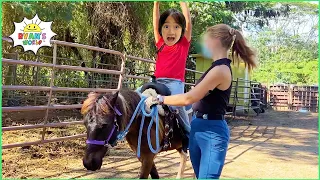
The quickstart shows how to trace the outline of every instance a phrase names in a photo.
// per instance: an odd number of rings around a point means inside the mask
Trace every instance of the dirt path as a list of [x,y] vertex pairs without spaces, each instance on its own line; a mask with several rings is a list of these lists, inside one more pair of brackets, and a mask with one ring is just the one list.
[[[229,146],[225,166],[221,178],[309,178],[318,178],[318,114],[268,111],[264,114],[253,118],[232,121],[230,124],[231,134],[231,141]],[[68,142],[56,143],[40,146],[36,146],[23,150],[19,148],[3,151],[3,177],[12,178],[22,177],[35,178],[138,178],[140,164],[136,159],[134,154],[128,149],[126,145],[119,146],[115,149],[112,149],[110,156],[105,157],[103,167],[98,172],[91,172],[84,170],[81,160],[83,153],[83,140],[77,140]],[[156,159],[156,164],[161,178],[175,178],[176,172],[179,166],[179,156],[177,152],[172,151],[160,154]],[[190,161],[188,161],[185,177],[192,178],[192,171]],[[10,135],[6,135],[2,137],[4,141]],[[13,138],[12,133],[9,137]]]

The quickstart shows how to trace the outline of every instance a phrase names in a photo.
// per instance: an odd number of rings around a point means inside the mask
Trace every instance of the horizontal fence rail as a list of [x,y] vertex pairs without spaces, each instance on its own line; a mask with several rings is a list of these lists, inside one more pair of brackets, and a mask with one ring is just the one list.
[[25,65],[42,67],[46,67],[58,69],[69,70],[73,70],[90,72],[94,72],[104,74],[110,74],[119,75],[123,73],[124,72],[112,70],[99,69],[91,68],[77,67],[77,66],[59,65],[55,65],[53,64],[36,62],[19,60],[14,60],[10,59],[2,58],[2,63],[9,64],[14,64]]
[[8,131],[23,130],[34,129],[46,127],[63,127],[71,125],[76,125],[85,123],[82,121],[73,121],[71,122],[67,122],[53,123],[41,124],[33,125],[17,126],[6,127],[2,127],[2,130],[3,132]]
[[82,106],[82,104],[76,104],[72,105],[59,105],[41,106],[28,106],[10,107],[2,107],[2,112],[14,112],[27,111],[31,111],[48,110],[55,110],[72,109],[80,109]]
[[3,87],[2,85],[2,90],[20,90],[37,91],[50,91],[50,90],[54,91],[58,91],[75,92],[103,92],[107,93],[110,92],[114,92],[118,90],[116,89],[111,89],[93,88],[78,88],[60,87],[55,87],[37,86],[21,86],[9,85],[11,86],[4,85]]
[[67,140],[77,139],[81,138],[86,137],[86,134],[80,134],[78,135],[68,136],[56,138],[42,140],[30,142],[18,143],[2,145],[3,150],[4,149],[8,149],[18,147],[28,146],[35,145],[43,144],[47,143],[56,142]]
[[[82,108],[82,104],[60,105],[56,104],[52,104],[52,96],[53,92],[97,92],[101,93],[114,92],[120,90],[123,82],[125,78],[128,78],[144,80],[149,80],[150,77],[141,76],[126,74],[125,69],[126,68],[125,63],[128,59],[152,64],[156,64],[154,60],[127,55],[118,51],[86,45],[55,40],[51,40],[51,44],[53,45],[53,56],[40,55],[43,57],[52,58],[52,63],[46,63],[34,61],[30,61],[6,58],[2,58],[2,63],[9,65],[20,65],[36,67],[43,67],[51,69],[50,82],[50,86],[38,86],[16,85],[3,85],[1,90],[12,91],[43,91],[49,93],[47,101],[47,105],[37,106],[24,106],[2,107],[2,112],[6,113],[11,112],[38,111],[46,111],[44,120],[42,124],[5,127],[2,127],[3,132],[14,131],[18,130],[43,129],[41,138],[39,141],[10,144],[6,144],[1,147],[5,149],[25,146],[36,145],[53,142],[75,139],[84,137],[87,135],[83,134],[49,139],[45,139],[46,128],[53,127],[63,127],[72,125],[83,124],[83,121],[64,122],[56,123],[47,123],[49,110],[57,110],[78,109]],[[57,65],[57,59],[61,60],[62,59],[69,60],[66,58],[57,57],[57,45],[78,48],[120,56],[121,60],[120,70],[114,70],[82,67],[78,66],[62,65]],[[116,89],[94,88],[57,87],[54,84],[56,70],[68,70],[88,72],[111,75],[118,75],[118,85]],[[186,71],[201,74],[204,72],[188,69],[186,67]],[[3,37],[2,41],[12,42],[12,38]],[[193,86],[195,83],[186,83],[184,84]]]

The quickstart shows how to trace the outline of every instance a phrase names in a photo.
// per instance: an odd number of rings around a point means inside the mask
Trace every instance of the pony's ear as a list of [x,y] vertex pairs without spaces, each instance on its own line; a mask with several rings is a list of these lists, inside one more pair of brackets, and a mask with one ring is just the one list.
[[113,105],[115,105],[116,101],[118,97],[119,91],[115,91],[117,92],[113,93],[110,103]]

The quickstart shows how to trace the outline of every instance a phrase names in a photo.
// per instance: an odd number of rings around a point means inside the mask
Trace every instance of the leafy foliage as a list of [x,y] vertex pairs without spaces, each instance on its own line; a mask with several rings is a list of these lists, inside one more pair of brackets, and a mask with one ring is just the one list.
[[[198,43],[202,34],[207,27],[219,23],[229,24],[233,27],[251,32],[250,37],[250,44],[258,50],[260,67],[254,72],[253,77],[256,81],[268,82],[305,83],[309,84],[316,83],[318,74],[313,69],[317,67],[317,48],[318,42],[309,40],[316,35],[318,24],[314,24],[313,31],[303,36],[296,32],[288,33],[285,28],[287,24],[283,23],[295,19],[300,24],[306,14],[313,18],[318,13],[317,6],[309,3],[301,2],[280,3],[274,2],[259,2],[212,1],[208,2],[195,2],[189,3],[192,19],[193,29],[190,55],[199,52]],[[52,28],[57,35],[54,39],[100,47],[115,50],[139,57],[154,58],[155,50],[152,22],[152,14],[153,2],[41,2],[2,2],[3,18],[2,36],[9,36],[14,30],[14,22],[20,22],[24,17],[31,18],[37,13],[43,21],[53,21]],[[106,69],[118,69],[120,64],[120,57],[76,48],[64,47],[59,47],[57,56],[68,60],[59,59],[58,63],[86,67],[96,67]],[[101,76],[93,73],[71,72],[66,71],[60,75],[56,85],[64,87],[69,85],[75,87],[100,87],[108,81],[112,81],[113,77],[105,75]],[[39,73],[39,77],[49,77],[49,71],[44,69],[39,70],[28,67],[3,66],[4,84],[12,84],[12,75],[16,70],[18,74],[23,74],[30,78],[22,78],[20,84],[31,85],[34,81],[35,73]],[[127,73],[132,75],[151,74],[153,69],[149,64],[128,60],[126,63]],[[42,62],[51,62],[52,58],[41,58],[23,53],[19,55],[20,59],[36,61],[37,57]],[[178,2],[161,2],[160,8],[161,12],[169,8],[180,9]],[[2,52],[7,53],[23,52],[21,47],[11,48],[11,44],[4,42]],[[41,55],[52,56],[52,48],[42,48],[37,52]],[[188,59],[186,68],[195,69],[195,63]],[[272,28],[276,23],[283,24],[282,28]],[[194,79],[194,74],[188,73],[186,79]],[[62,78],[79,79],[72,81],[66,81]],[[93,83],[92,78],[100,82],[101,83]],[[47,83],[47,81],[41,80],[40,82]],[[104,86],[108,88],[111,83]]]
[[318,73],[317,69],[318,65],[318,51],[318,43],[312,42],[307,43],[299,36],[291,36],[283,32],[279,33],[281,38],[280,39],[280,45],[270,34],[273,32],[262,32],[253,40],[252,38],[251,41],[252,45],[258,49],[259,53],[259,67],[253,74],[253,79],[260,82],[267,83],[277,83],[300,84],[317,84],[318,80]]

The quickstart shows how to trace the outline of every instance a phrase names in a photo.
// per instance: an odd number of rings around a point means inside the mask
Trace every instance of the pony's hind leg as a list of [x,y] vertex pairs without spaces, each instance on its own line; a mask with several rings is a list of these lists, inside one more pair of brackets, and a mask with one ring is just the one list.
[[152,168],[150,174],[152,179],[159,179],[160,178],[158,172],[154,163],[153,162]]
[[186,154],[181,150],[183,149],[178,149],[178,151],[180,155],[180,164],[179,169],[177,174],[176,179],[179,179],[183,177],[186,164],[187,158],[187,154]]
[[[150,153],[152,154],[142,154],[140,160],[142,164],[140,171],[140,177],[138,178],[143,179],[148,179],[150,173],[150,175],[156,177],[157,171],[154,165],[154,154]],[[155,173],[156,171],[156,174]],[[158,176],[159,178],[159,175]]]

